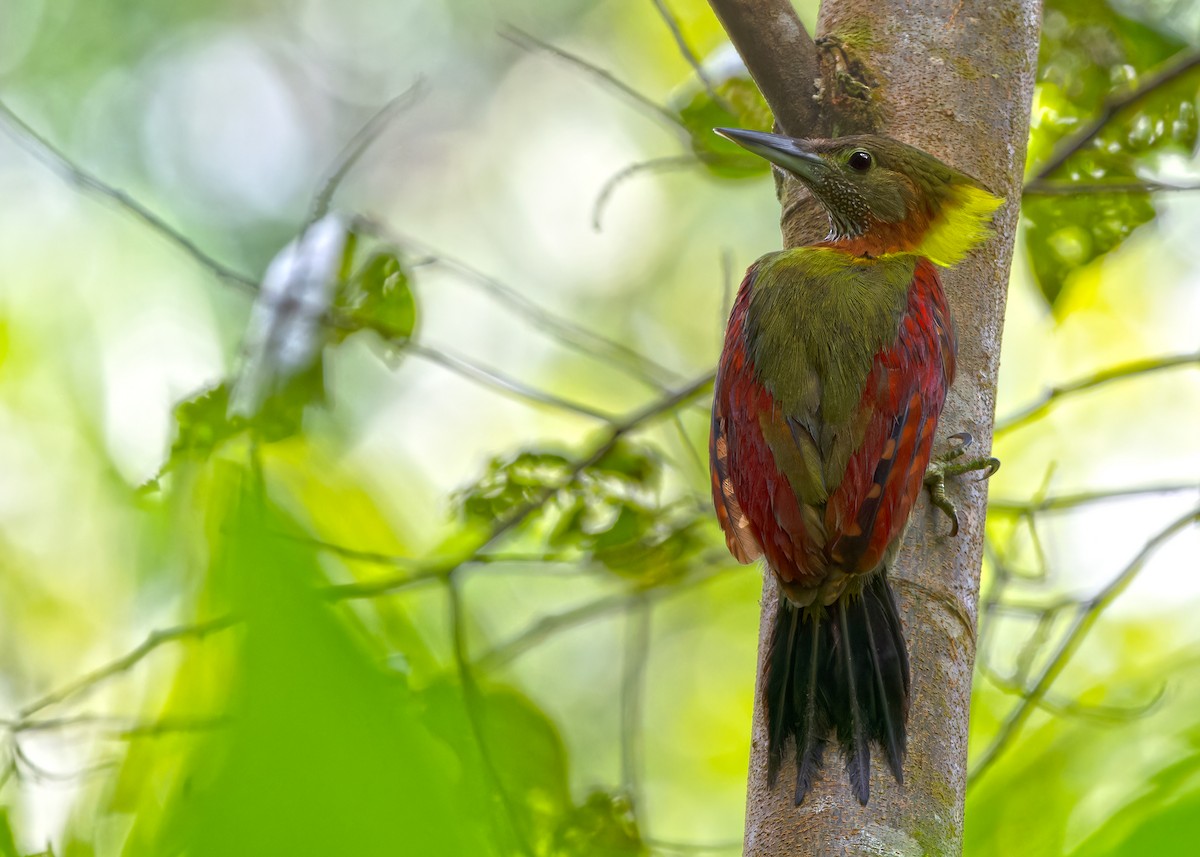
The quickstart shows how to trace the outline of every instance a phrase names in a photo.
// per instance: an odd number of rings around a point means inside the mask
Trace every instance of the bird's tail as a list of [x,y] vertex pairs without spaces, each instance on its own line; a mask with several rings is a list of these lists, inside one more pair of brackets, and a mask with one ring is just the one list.
[[883,572],[867,580],[860,595],[846,595],[828,607],[797,608],[781,593],[768,654],[764,689],[767,712],[769,757],[768,778],[772,787],[782,762],[787,737],[794,738],[797,770],[795,802],[799,806],[815,780],[830,733],[835,733],[854,794],[864,806],[869,798],[870,742],[879,744],[897,781],[901,783],[910,685],[908,655],[894,596]]

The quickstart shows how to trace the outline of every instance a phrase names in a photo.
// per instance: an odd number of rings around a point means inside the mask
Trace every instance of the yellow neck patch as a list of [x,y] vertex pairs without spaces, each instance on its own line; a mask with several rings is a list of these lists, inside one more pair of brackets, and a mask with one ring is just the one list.
[[969,185],[957,185],[951,189],[938,214],[934,219],[921,242],[913,252],[929,259],[940,266],[947,267],[957,264],[975,247],[991,236],[991,215],[1006,201],[980,188]]

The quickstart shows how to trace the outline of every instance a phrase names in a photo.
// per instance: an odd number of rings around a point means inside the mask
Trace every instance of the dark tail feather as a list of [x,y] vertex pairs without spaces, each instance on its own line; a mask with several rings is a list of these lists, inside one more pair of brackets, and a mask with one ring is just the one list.
[[870,649],[864,645],[862,637],[865,633],[861,599],[847,609],[848,598],[842,597],[835,605],[838,636],[834,643],[836,667],[833,720],[851,787],[860,804],[865,806],[869,799],[870,757],[867,722],[876,709],[873,679],[866,661],[870,661]]
[[796,801],[798,806],[812,784],[820,767],[829,726],[827,708],[821,683],[830,649],[823,639],[828,635],[828,626],[819,615],[802,617],[800,609],[781,596],[772,634],[765,691],[769,729],[768,782],[773,787],[783,759],[786,739],[790,736],[795,740],[797,770]]
[[876,737],[884,750],[890,768],[897,782],[903,783],[902,763],[906,750],[906,731],[910,685],[908,655],[899,620],[893,594],[884,576],[880,573],[864,592],[863,603],[866,619],[864,623],[869,649],[874,655],[872,672],[877,703]]
[[768,780],[774,786],[789,734],[795,741],[797,772],[795,800],[799,806],[815,780],[830,732],[835,732],[854,794],[864,806],[869,799],[870,742],[879,744],[897,781],[901,783],[906,741],[905,730],[910,686],[908,658],[894,597],[884,574],[876,574],[866,583],[861,595],[847,596],[827,608],[797,608],[782,596],[772,632],[765,685],[768,727]]

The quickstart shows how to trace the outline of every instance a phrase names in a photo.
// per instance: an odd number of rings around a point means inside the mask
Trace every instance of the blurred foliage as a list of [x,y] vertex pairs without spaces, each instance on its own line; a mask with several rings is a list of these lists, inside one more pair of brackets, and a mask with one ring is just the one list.
[[677,98],[680,121],[688,133],[692,152],[713,175],[725,178],[751,178],[768,173],[770,164],[712,131],[717,127],[732,127],[766,131],[773,130],[773,115],[758,89],[743,67],[716,79],[709,77],[712,89],[694,83]]
[[[763,162],[710,132],[717,125],[770,129],[771,115],[702,0],[670,0],[679,31],[710,57],[696,74],[648,3],[449,0],[438,3],[154,3],[47,1],[2,8],[0,73],[36,126],[113,184],[106,202],[147,195],[190,238],[255,270],[304,229],[310,205],[289,190],[297,172],[310,189],[384,94],[408,86],[413,63],[437,91],[382,133],[333,200],[386,226],[350,232],[326,305],[267,301],[246,276],[247,295],[219,291],[213,259],[146,239],[145,225],[88,204],[33,161],[0,159],[0,185],[23,204],[0,209],[0,562],[0,856],[449,854],[575,857],[739,852],[760,591],[758,575],[732,568],[709,509],[704,395],[718,341],[717,247],[744,262],[775,239]],[[1110,617],[969,793],[966,854],[1093,857],[1190,853],[1200,834],[1200,683],[1177,606],[1195,607],[1180,573],[1150,612]],[[1192,73],[1138,98],[1044,180],[1088,185],[1087,193],[1027,196],[1023,236],[1034,280],[1014,279],[999,411],[1012,414],[1053,383],[1195,342],[1182,283],[1200,274],[1160,236],[1159,199],[1146,192],[1095,193],[1094,183],[1169,179],[1195,164],[1197,77]],[[993,504],[971,739],[973,758],[988,749],[1065,632],[1064,611],[1104,585],[1107,558],[1126,554],[1167,507],[1028,509],[1012,498],[1045,499],[1056,466],[1077,490],[1195,477],[1195,386],[1182,371],[1128,382],[1126,393],[1001,434]],[[1196,42],[1179,4],[1048,0],[1029,157],[1031,178],[1074,134]],[[647,158],[662,125],[705,179],[654,190],[598,238],[582,212],[614,166]],[[526,24],[554,44],[575,42],[662,109],[630,117],[607,86],[533,65],[493,35],[500,21]],[[248,361],[242,334],[257,310],[284,328],[297,307],[321,322],[296,367],[265,347],[268,393],[250,413],[230,410]],[[283,156],[287,122],[302,139],[277,185],[263,177]],[[225,179],[226,207],[187,198]],[[193,97],[212,83],[221,109],[193,113]],[[254,81],[219,77],[231,58],[259,74]],[[441,236],[444,254],[386,229]]]
[[1105,0],[1048,0],[1045,9],[1028,158],[1030,169],[1042,179],[1066,178],[1088,191],[1029,197],[1024,202],[1025,239],[1035,277],[1049,305],[1054,306],[1071,274],[1119,246],[1136,228],[1155,218],[1155,206],[1148,191],[1103,192],[1103,183],[1137,183],[1154,174],[1159,158],[1167,153],[1193,154],[1197,143],[1197,96],[1200,91],[1200,69],[1135,99],[1050,174],[1042,175],[1043,165],[1108,106],[1134,92],[1169,59],[1193,49],[1184,40],[1159,27],[1152,27],[1123,13]]
[[528,528],[546,530],[546,544],[552,551],[571,551],[583,561],[589,557],[615,573],[649,584],[659,584],[667,577],[681,573],[685,562],[710,543],[706,507],[692,503],[659,504],[656,499],[663,463],[655,453],[626,442],[617,442],[595,461],[578,470],[560,453],[526,450],[511,457],[493,459],[481,480],[459,492],[455,502],[464,516],[479,523],[508,520],[515,511],[536,506],[536,512],[524,520]]
[[[394,347],[402,346],[413,336],[417,319],[415,298],[409,285],[409,275],[399,258],[393,253],[382,252],[374,254],[356,275],[344,278],[334,303],[334,311],[344,317],[350,330],[366,328],[374,331]],[[344,337],[346,331],[342,330],[338,333]]]

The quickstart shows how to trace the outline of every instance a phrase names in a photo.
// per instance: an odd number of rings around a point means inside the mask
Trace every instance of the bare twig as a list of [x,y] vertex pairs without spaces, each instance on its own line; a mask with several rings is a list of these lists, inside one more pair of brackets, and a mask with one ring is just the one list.
[[[550,500],[555,493],[609,453],[624,436],[700,397],[711,387],[713,376],[709,373],[679,391],[656,400],[614,424],[591,452],[577,460],[571,467],[565,485],[547,487],[536,498],[494,524],[492,530],[474,550],[460,558],[422,565],[415,561],[414,567],[404,574],[378,580],[325,587],[322,594],[332,601],[374,597],[432,581],[451,581],[456,571],[478,559],[505,534],[525,520]],[[41,697],[20,710],[16,722],[28,721],[38,712],[90,691],[109,679],[126,672],[156,650],[169,643],[185,640],[201,640],[210,635],[229,628],[241,621],[239,617],[227,615],[201,622],[155,631],[133,650]],[[373,557],[367,552],[362,552],[357,558]]]
[[424,83],[423,78],[418,78],[407,90],[393,98],[370,118],[350,140],[337,157],[320,189],[315,196],[308,222],[310,225],[322,219],[328,212],[334,195],[345,178],[395,115],[413,105],[423,95]]
[[480,289],[486,295],[565,346],[581,354],[605,363],[661,392],[665,392],[665,385],[677,383],[681,376],[624,344],[588,329],[569,319],[549,311],[510,286],[463,261],[448,255],[411,236],[397,232],[368,217],[355,218],[355,229],[406,249],[423,257],[426,265],[441,267],[458,275],[463,283]]
[[492,791],[499,796],[505,809],[505,815],[521,851],[533,857],[534,851],[511,796],[505,787],[498,768],[490,754],[483,721],[483,697],[473,675],[466,633],[466,616],[458,583],[452,572],[446,581],[454,659],[464,698],[464,705],[469,723]]
[[499,35],[526,51],[542,51],[579,68],[598,80],[607,87],[619,93],[644,109],[664,120],[667,124],[686,135],[687,131],[676,114],[641,93],[606,70],[598,67],[584,59],[561,48],[543,41],[528,33],[512,26],[506,26]]
[[147,656],[164,645],[183,640],[201,640],[210,635],[230,628],[240,620],[232,616],[221,616],[202,622],[154,631],[138,646],[126,654],[40,698],[22,708],[18,714],[21,721],[27,720],[40,711],[63,702],[70,698],[92,690],[105,681],[127,671]]
[[619,186],[635,176],[645,173],[656,173],[688,168],[696,165],[700,162],[692,155],[679,155],[662,157],[632,164],[620,170],[605,181],[595,200],[592,213],[593,227],[596,232],[602,231],[602,218],[612,195]]
[[576,627],[607,615],[625,610],[641,600],[652,602],[665,597],[671,597],[692,588],[709,582],[730,571],[728,566],[694,574],[682,580],[645,589],[608,595],[560,612],[546,615],[512,638],[495,646],[481,654],[475,663],[482,669],[495,670],[505,666],[546,639],[564,630]]
[[732,253],[729,248],[724,248],[721,253],[722,294],[718,328],[718,332],[723,336],[733,305],[735,290],[737,286],[734,270]]
[[606,423],[614,423],[615,416],[582,403],[575,402],[531,386],[491,369],[486,368],[463,357],[451,354],[441,349],[412,342],[405,349],[413,354],[438,365],[461,376],[511,397],[538,404],[545,405]]
[[[1167,692],[1165,681],[1155,691],[1147,701],[1132,705],[1085,704],[1076,700],[1061,700],[1047,693],[1036,703],[1040,709],[1056,716],[1110,723],[1123,723],[1142,718],[1155,711]],[[980,673],[994,686],[1005,693],[1024,697],[1028,695],[1028,688],[1014,679],[1002,675],[985,663],[979,662]]]
[[16,142],[70,183],[86,191],[108,199],[137,218],[154,231],[187,253],[194,260],[224,282],[252,292],[259,288],[256,280],[227,266],[210,256],[189,238],[170,225],[162,218],[127,193],[105,182],[79,166],[47,139],[31,127],[6,104],[0,100],[0,115]]
[[1200,352],[1136,361],[1107,369],[1081,379],[1051,388],[1039,399],[1024,409],[996,423],[994,434],[998,436],[1021,427],[1043,415],[1060,399],[1116,381],[1182,366],[1200,365]]
[[1062,195],[1073,196],[1079,194],[1187,192],[1200,190],[1200,185],[1174,185],[1151,180],[1137,181],[1059,181],[1034,179],[1025,185],[1022,192],[1024,196],[1051,196]]
[[365,581],[331,585],[323,588],[322,593],[329,601],[337,601],[375,598],[429,583],[445,581],[461,563],[453,561],[440,564],[432,563],[426,567],[403,574]]
[[709,0],[710,5],[742,57],[784,133],[799,137],[823,136],[814,132],[818,127],[818,103],[809,95],[815,95],[818,72],[817,48],[797,16],[791,0]]
[[1170,524],[1148,541],[1128,565],[1095,595],[1079,604],[1073,623],[1059,643],[1050,659],[1029,691],[1008,715],[990,744],[983,753],[970,774],[969,785],[977,784],[1019,733],[1033,711],[1065,668],[1088,632],[1107,608],[1129,585],[1138,575],[1154,552],[1182,530],[1200,521],[1200,509],[1194,509]]
[[1060,142],[1045,162],[1035,173],[1030,181],[1037,182],[1047,179],[1100,134],[1108,123],[1125,109],[1138,103],[1149,94],[1174,81],[1200,65],[1200,50],[1185,49],[1169,59],[1146,75],[1136,87],[1108,100],[1091,122]]
[[731,115],[736,113],[725,99],[718,93],[699,60],[687,41],[678,20],[667,5],[665,0],[652,0],[660,16],[672,34],[681,55],[692,69],[711,100]]
[[1124,499],[1157,495],[1200,491],[1200,483],[1194,482],[1143,486],[1084,492],[1046,497],[1024,501],[1002,498],[988,500],[988,512],[1031,514],[1043,512],[1068,510],[1090,505]]

